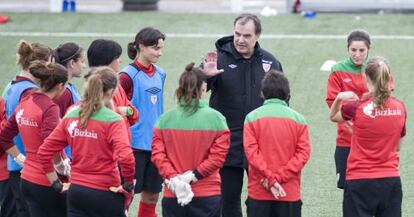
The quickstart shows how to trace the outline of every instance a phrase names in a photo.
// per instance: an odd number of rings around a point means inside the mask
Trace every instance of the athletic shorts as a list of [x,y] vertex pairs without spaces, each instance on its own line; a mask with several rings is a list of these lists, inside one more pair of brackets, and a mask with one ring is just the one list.
[[183,207],[177,203],[177,198],[168,198],[164,197],[162,200],[162,216],[165,217],[220,217],[221,209],[221,196],[210,196],[206,197],[194,197],[190,203]]
[[374,216],[383,217],[401,217],[401,210],[402,198],[403,196],[401,182],[399,177],[393,177],[391,178],[369,179],[347,180],[345,184],[343,206],[343,217],[370,217]]
[[337,187],[341,189],[344,189],[345,182],[346,176],[347,160],[349,155],[350,149],[350,147],[343,147],[337,146],[335,152],[335,157],[334,155],[335,160],[336,170],[336,177]]
[[135,159],[135,179],[136,177],[135,193],[140,193],[143,191],[154,193],[160,193],[162,189],[162,185],[163,181],[161,176],[159,174],[157,169],[151,160],[151,152],[147,151],[143,151],[135,151],[133,152]]
[[256,200],[249,197],[246,202],[247,206],[247,216],[250,217],[301,217],[301,213],[302,201],[300,200],[292,202],[279,201],[261,200]]

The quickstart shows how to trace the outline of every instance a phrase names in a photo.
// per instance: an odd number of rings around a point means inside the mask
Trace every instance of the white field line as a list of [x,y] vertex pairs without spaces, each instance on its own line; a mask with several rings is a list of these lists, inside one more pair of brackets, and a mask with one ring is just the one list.
[[[87,37],[96,38],[132,38],[136,35],[132,33],[109,33],[87,32],[0,32],[0,37],[66,37],[89,38]],[[336,40],[342,40],[346,38],[346,35],[330,35],[308,34],[265,34],[260,37],[263,39],[288,39],[311,40],[319,40],[323,39]],[[167,37],[170,38],[218,38],[223,36],[227,34],[214,34],[192,33],[166,33]],[[394,40],[414,40],[414,35],[373,35],[372,37],[373,39]]]

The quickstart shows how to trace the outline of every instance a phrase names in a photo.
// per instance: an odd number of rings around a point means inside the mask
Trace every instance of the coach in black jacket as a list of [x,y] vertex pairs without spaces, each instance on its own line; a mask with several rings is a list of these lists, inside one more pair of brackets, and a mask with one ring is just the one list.
[[261,23],[257,16],[250,14],[242,14],[234,20],[234,35],[221,38],[216,42],[217,54],[208,53],[207,59],[211,57],[217,61],[212,68],[211,61],[205,59],[204,66],[204,71],[209,78],[208,81],[208,87],[211,91],[210,106],[220,112],[226,117],[227,123],[231,131],[231,146],[224,166],[220,171],[222,182],[222,199],[223,203],[222,212],[222,217],[241,217],[241,193],[243,182],[244,169],[247,168],[247,162],[243,148],[243,127],[245,116],[251,111],[257,108],[263,104],[263,100],[261,97],[261,82],[265,73],[271,69],[282,71],[282,67],[279,61],[271,54],[260,47],[257,41],[261,33]]

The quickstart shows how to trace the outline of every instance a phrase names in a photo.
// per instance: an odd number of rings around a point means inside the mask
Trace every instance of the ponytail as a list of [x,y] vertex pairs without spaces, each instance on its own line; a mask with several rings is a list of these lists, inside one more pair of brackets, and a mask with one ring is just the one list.
[[138,51],[136,47],[134,42],[130,42],[129,44],[128,42],[127,51],[128,57],[132,60],[134,60],[136,58]]
[[66,83],[68,79],[68,74],[67,69],[63,66],[57,63],[50,63],[43,61],[36,60],[31,63],[29,67],[29,71],[34,77],[38,79],[39,83],[39,85],[41,88],[43,92],[48,92],[52,90],[55,86],[62,83]]
[[[184,107],[185,111],[191,114],[197,111],[199,106],[199,102],[202,94],[201,87],[203,83],[207,81],[207,79],[200,68],[194,67],[194,63],[192,62],[185,67],[185,71],[181,75],[179,81],[179,87],[176,89],[175,94],[179,105]],[[194,99],[194,105],[192,102]]]
[[388,63],[386,59],[382,57],[376,57],[368,61],[365,71],[367,78],[371,81],[374,88],[372,94],[374,98],[374,102],[381,111],[384,107],[387,100],[391,95],[391,90],[389,89],[390,73],[390,69]]
[[98,67],[91,72],[89,76],[85,85],[84,95],[84,99],[81,104],[79,113],[80,117],[80,125],[82,129],[87,127],[88,120],[92,117],[94,113],[100,110],[103,104],[103,100],[108,91],[117,87],[118,83],[117,77],[115,72],[111,68],[107,67]]
[[27,70],[32,62],[36,60],[47,61],[49,60],[53,53],[51,49],[47,46],[42,44],[36,43],[30,43],[26,41],[22,40],[18,43],[17,48],[17,64],[21,66],[23,70]]

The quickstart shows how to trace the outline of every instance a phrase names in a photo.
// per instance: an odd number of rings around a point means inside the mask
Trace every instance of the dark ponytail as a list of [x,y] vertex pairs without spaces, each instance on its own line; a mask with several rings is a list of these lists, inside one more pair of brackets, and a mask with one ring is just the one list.
[[365,73],[367,77],[371,82],[374,88],[373,93],[372,94],[374,98],[374,102],[381,111],[384,107],[387,100],[391,95],[391,91],[389,87],[390,76],[390,69],[388,63],[386,59],[382,57],[376,57],[370,60],[369,60],[365,69]]
[[[199,102],[202,94],[201,88],[203,83],[207,82],[207,78],[199,67],[194,67],[194,63],[192,62],[185,67],[185,71],[181,75],[179,81],[179,85],[175,92],[176,97],[179,105],[184,107],[185,112],[193,113],[196,112],[199,106]],[[195,103],[193,105],[192,102],[194,99]]]
[[138,51],[136,47],[134,42],[129,42],[131,43],[128,43],[127,47],[127,51],[128,57],[132,60],[134,60],[136,58]]
[[104,97],[108,90],[116,88],[118,83],[117,76],[115,72],[109,67],[97,67],[91,72],[89,77],[88,77],[84,92],[84,99],[81,104],[79,113],[80,117],[80,125],[83,129],[87,127],[87,123],[91,116],[101,108]]
[[128,56],[131,60],[135,59],[139,51],[139,44],[141,44],[145,46],[145,47],[150,46],[154,46],[158,45],[159,38],[160,39],[165,40],[166,36],[159,30],[152,27],[147,27],[142,29],[137,33],[135,37],[135,41],[133,42],[128,43],[127,50]]
[[31,63],[29,67],[29,71],[33,76],[39,80],[39,84],[43,92],[48,92],[52,90],[55,86],[62,83],[66,83],[68,79],[68,74],[67,69],[63,66],[57,63],[50,63],[43,61],[39,61],[37,60]]
[[18,43],[17,48],[17,64],[21,66],[23,70],[27,70],[32,62],[37,60],[44,61],[48,61],[52,55],[52,50],[48,46],[38,43],[30,43],[26,41],[22,40]]

